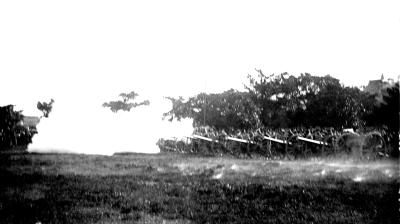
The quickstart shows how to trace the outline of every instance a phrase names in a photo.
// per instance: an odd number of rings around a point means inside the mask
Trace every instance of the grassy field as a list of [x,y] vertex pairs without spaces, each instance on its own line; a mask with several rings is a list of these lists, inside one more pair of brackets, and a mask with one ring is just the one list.
[[399,180],[399,170],[396,161],[382,161],[366,162],[360,161],[324,160],[280,161],[260,159],[210,158],[171,154],[124,154],[109,156],[63,154],[1,153],[0,158],[0,223],[169,223],[356,223],[399,223],[399,204],[398,200]]

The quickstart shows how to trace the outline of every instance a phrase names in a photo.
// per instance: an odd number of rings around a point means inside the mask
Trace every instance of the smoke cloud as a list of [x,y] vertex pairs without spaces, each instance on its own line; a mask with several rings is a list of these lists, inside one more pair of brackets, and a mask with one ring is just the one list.
[[37,127],[38,134],[33,137],[32,143],[28,148],[28,152],[49,152],[94,154],[111,155],[116,152],[127,152],[158,153],[159,149],[156,143],[161,138],[175,137],[181,138],[192,133],[192,120],[187,119],[180,122],[175,121],[171,122],[162,120],[162,113],[170,110],[172,106],[170,102],[164,99],[155,99],[147,106],[143,106],[132,109],[130,112],[125,111],[121,111],[114,113],[98,104],[89,104],[85,103],[80,105],[75,101],[65,102],[56,100],[49,118],[42,118]]

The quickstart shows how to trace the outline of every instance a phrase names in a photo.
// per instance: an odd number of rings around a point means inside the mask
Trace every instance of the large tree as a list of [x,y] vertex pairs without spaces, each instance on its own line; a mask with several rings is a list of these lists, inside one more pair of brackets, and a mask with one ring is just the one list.
[[349,87],[326,85],[319,93],[314,96],[310,97],[307,103],[305,111],[305,123],[310,126],[332,127],[343,128],[356,128],[365,126],[365,122],[363,119],[365,115],[371,112],[374,101],[374,99],[366,93],[357,88]]
[[249,76],[249,84],[247,88],[253,100],[261,110],[261,115],[260,119],[265,126],[273,127],[277,128],[282,127],[312,126],[345,128],[346,127],[356,127],[362,124],[362,118],[372,103],[372,98],[357,88],[344,87],[338,80],[328,75],[323,77],[313,76],[307,73],[301,75],[297,77],[285,73],[278,75],[264,75],[261,70],[257,70],[257,77]]
[[186,100],[181,97],[177,98],[167,97],[172,103],[172,109],[164,114],[164,118],[168,118],[171,122],[174,119],[180,120],[182,118],[193,118],[194,126],[206,125],[211,126],[217,129],[227,129],[231,128],[238,129],[249,129],[261,125],[258,119],[259,115],[259,111],[257,107],[251,99],[249,94],[245,92],[241,92],[231,89],[222,93],[213,93],[211,94],[201,93]]

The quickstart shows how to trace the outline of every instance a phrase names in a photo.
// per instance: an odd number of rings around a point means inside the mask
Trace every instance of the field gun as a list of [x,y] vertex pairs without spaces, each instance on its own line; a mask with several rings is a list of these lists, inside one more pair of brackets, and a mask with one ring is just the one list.
[[287,131],[282,133],[271,132],[271,134],[258,132],[257,133],[231,134],[224,132],[194,133],[189,136],[185,136],[188,141],[176,141],[176,144],[172,144],[173,140],[165,140],[164,143],[166,150],[170,151],[196,153],[211,155],[216,155],[229,154],[237,156],[255,154],[272,158],[280,158],[288,156],[289,158],[317,156],[324,156],[340,154],[352,154],[355,156],[371,159],[379,157],[388,157],[390,154],[387,148],[383,135],[378,131],[374,131],[364,134],[359,134],[349,129],[341,131],[331,131],[317,131],[311,134],[306,135],[304,131],[290,131],[289,137]]
[[337,149],[346,152],[351,153],[355,156],[360,158],[375,159],[381,157],[389,157],[388,146],[387,148],[386,143],[381,133],[377,131],[372,131],[365,134],[351,133],[345,133],[340,136],[337,140],[336,145],[337,145]]

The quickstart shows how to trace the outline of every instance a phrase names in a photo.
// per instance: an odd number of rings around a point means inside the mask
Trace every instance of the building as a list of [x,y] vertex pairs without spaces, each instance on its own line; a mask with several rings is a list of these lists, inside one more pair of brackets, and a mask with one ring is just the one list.
[[384,77],[382,74],[381,79],[375,80],[370,80],[368,84],[364,89],[364,91],[376,96],[377,101],[382,102],[383,102],[383,95],[385,95],[387,94],[386,89],[393,86],[395,81],[391,80],[386,81],[385,82]]

